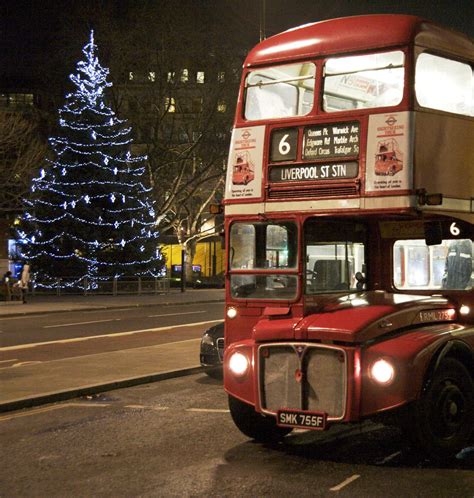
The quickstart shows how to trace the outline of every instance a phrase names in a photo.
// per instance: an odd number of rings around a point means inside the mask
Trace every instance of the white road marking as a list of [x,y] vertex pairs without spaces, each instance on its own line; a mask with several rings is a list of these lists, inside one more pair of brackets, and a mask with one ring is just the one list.
[[131,404],[129,405],[125,405],[125,408],[138,409],[143,409],[157,411],[164,411],[169,409],[169,407],[164,407],[156,406],[158,407],[146,405],[139,405]]
[[[105,312],[116,312],[123,311],[136,310],[140,307],[136,306],[136,307],[126,308],[103,308],[90,311],[82,311],[83,314],[104,313]],[[76,311],[81,312],[81,309]]]
[[186,409],[186,411],[191,412],[200,412],[219,413],[230,413],[230,410],[226,409],[215,409],[195,408],[188,408],[190,409]]
[[388,456],[377,462],[377,465],[381,465],[386,463],[392,460],[398,456],[403,452],[399,451]]
[[44,315],[39,315],[27,314],[25,313],[24,315],[11,317],[5,316],[1,316],[1,320],[3,321],[6,320],[19,320],[17,319],[25,320],[26,318],[30,319],[31,318],[37,318],[44,317]]
[[119,321],[122,319],[118,318],[113,318],[115,319],[110,319],[98,320],[94,321],[80,322],[64,324],[60,324],[44,326],[42,328],[48,329],[49,328],[55,328],[73,326],[83,325],[90,324],[101,323],[115,321]]
[[16,363],[10,366],[12,367],[13,368],[14,368],[27,365],[39,364],[43,362],[40,361],[26,361],[22,362]]
[[338,491],[346,486],[361,477],[357,474],[354,475],[348,478],[336,486],[330,488],[330,491]]
[[206,311],[194,311],[190,312],[185,312],[177,314],[175,313],[164,314],[152,315],[147,316],[149,317],[156,317],[173,316],[177,316],[193,314],[206,313]]
[[[150,332],[158,332],[177,328],[198,326],[224,322],[220,319],[218,320],[213,320],[168,326],[155,328],[136,330],[125,332],[110,334],[105,334],[93,336],[81,337],[52,341],[48,341],[36,343],[21,344],[19,345],[0,348],[0,351],[20,350],[33,348],[38,346],[58,344],[62,344],[79,342],[96,339],[111,338]],[[188,342],[186,341],[175,341],[167,344],[172,344],[182,342]],[[199,337],[198,339],[192,339],[193,341],[197,340],[201,341]]]
[[12,419],[14,419],[26,416],[34,415],[59,409],[71,407],[104,407],[109,406],[109,404],[101,403],[63,403],[63,404],[47,406],[47,407],[36,408],[9,415],[0,416],[0,422]]

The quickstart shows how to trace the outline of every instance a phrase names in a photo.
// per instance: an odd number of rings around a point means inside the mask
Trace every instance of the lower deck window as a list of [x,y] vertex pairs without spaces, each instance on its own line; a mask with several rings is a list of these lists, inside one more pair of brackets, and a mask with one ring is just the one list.
[[395,287],[399,289],[412,289],[425,290],[447,289],[468,290],[472,289],[474,280],[473,267],[473,243],[470,239],[458,240],[443,240],[441,244],[428,247],[423,239],[417,240],[400,240],[395,242],[393,254],[394,282]]
[[232,298],[292,300],[296,298],[298,288],[297,265],[298,243],[298,231],[295,223],[290,221],[272,222],[237,222],[232,224],[230,231],[229,267],[231,271],[230,282]]
[[365,249],[366,229],[364,225],[359,223],[327,222],[312,220],[305,225],[305,241],[306,279],[305,294],[311,294],[326,293],[365,289]]
[[271,274],[259,275],[235,275],[231,275],[231,289],[232,297],[237,298],[291,300],[296,299],[298,284],[298,279],[296,275]]

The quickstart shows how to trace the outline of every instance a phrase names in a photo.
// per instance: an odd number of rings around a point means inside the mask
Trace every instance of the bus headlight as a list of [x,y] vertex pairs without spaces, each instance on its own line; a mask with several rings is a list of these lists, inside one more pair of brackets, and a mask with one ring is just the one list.
[[392,382],[395,376],[395,370],[393,365],[388,361],[384,359],[379,359],[373,363],[370,369],[370,374],[372,379],[378,383],[383,385],[387,385]]
[[237,315],[237,309],[233,307],[229,307],[227,310],[227,317],[231,319],[235,318]]
[[459,308],[459,313],[464,316],[464,315],[468,315],[470,313],[470,309],[469,306],[465,305],[461,305],[460,310]]
[[249,367],[249,362],[246,356],[239,352],[234,352],[230,357],[228,362],[229,368],[232,373],[237,376],[243,376],[247,371]]

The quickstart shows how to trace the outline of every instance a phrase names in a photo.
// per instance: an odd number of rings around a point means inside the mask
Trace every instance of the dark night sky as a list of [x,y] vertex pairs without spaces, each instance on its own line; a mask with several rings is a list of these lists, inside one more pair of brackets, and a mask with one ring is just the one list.
[[[0,87],[5,85],[7,75],[9,82],[34,80],[34,73],[41,60],[48,56],[48,50],[61,23],[65,11],[92,2],[114,4],[117,13],[133,12],[133,6],[147,0],[0,0]],[[464,32],[474,38],[474,2],[470,0],[388,0],[266,0],[266,32],[268,36],[298,25],[319,20],[350,15],[382,13],[400,13],[417,15]],[[255,40],[258,41],[258,5],[264,0],[193,0],[198,4],[223,6],[227,14],[226,22],[235,22],[245,26],[247,32],[255,31]],[[154,0],[154,4],[160,4],[163,0]],[[175,5],[180,5],[180,0],[174,0]],[[82,46],[84,39],[78,44]]]

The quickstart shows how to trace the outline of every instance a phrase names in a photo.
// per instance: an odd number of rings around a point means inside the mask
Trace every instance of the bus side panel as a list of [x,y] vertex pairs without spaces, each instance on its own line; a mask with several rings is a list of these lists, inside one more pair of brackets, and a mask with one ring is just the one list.
[[453,116],[446,113],[417,111],[415,118],[415,126],[414,189],[426,189],[427,193],[441,193],[446,197],[461,199],[470,199],[474,194],[474,149],[473,145],[474,129],[474,118]]
[[[434,354],[438,351],[451,339],[456,338],[458,334],[462,334],[463,329],[457,325],[440,324],[413,331],[374,345],[362,352],[362,383],[360,416],[365,417],[401,406],[418,398],[421,392],[429,365]],[[379,385],[370,378],[370,368],[374,361],[382,357],[389,359],[395,365],[395,377],[391,385]]]

